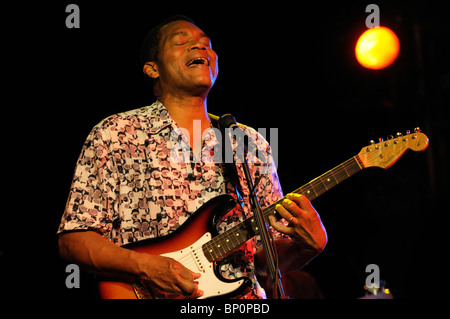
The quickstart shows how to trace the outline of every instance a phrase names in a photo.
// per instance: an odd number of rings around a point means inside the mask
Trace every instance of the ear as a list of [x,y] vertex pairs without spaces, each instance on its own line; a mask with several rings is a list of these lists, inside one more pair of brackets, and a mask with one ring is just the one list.
[[158,66],[157,66],[156,62],[152,61],[150,62],[146,62],[143,68],[143,72],[150,77],[154,79],[157,79],[159,76]]

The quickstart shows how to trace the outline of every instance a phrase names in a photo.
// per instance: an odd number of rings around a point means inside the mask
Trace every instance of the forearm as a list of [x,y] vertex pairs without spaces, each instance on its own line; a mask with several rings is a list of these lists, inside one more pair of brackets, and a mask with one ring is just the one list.
[[[307,265],[319,252],[303,247],[294,241],[289,239],[279,239],[275,241],[278,256],[279,268],[282,274],[298,270]],[[268,276],[268,270],[266,257],[262,248],[257,250],[255,257],[255,270],[258,275],[264,276]]]
[[84,231],[80,232],[71,232],[60,235],[58,243],[61,257],[69,262],[75,263],[86,271],[100,275],[117,277],[123,280],[134,280],[140,276],[140,271],[139,262],[144,256],[130,250],[122,248],[114,244],[93,231]]

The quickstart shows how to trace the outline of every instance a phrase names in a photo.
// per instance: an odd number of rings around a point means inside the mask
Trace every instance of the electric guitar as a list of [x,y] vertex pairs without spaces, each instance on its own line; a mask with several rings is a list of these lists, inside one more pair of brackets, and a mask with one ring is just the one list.
[[[223,278],[216,268],[217,261],[234,251],[259,232],[254,218],[250,217],[222,234],[217,234],[215,225],[221,216],[237,205],[237,201],[228,194],[216,196],[202,206],[184,223],[174,233],[158,238],[153,238],[122,246],[137,252],[165,256],[175,259],[194,272],[200,272],[201,276],[198,280],[200,289],[204,291],[202,298],[220,297],[225,298],[243,293],[251,282],[249,278],[243,277],[232,280]],[[408,130],[405,136],[400,133],[378,143],[371,141],[370,145],[363,147],[358,154],[294,191],[305,196],[311,201],[354,174],[368,167],[378,167],[386,169],[393,165],[408,149],[415,151],[423,151],[427,148],[429,140],[417,127],[411,135]],[[100,298],[113,299],[160,298],[164,296],[151,288],[149,284],[143,281],[132,283],[105,280],[98,283]],[[278,219],[282,218],[275,210],[275,206],[284,200],[280,199],[262,210],[267,223],[268,216],[273,215]]]

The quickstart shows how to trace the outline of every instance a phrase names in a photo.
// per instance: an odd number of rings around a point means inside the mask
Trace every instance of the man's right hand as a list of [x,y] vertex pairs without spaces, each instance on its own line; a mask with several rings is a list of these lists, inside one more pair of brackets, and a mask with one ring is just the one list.
[[187,298],[197,298],[203,296],[203,291],[198,289],[198,284],[195,280],[200,277],[200,273],[195,273],[190,270],[174,259],[166,257],[154,255],[142,254],[142,259],[139,263],[139,268],[141,272],[141,278],[149,282],[151,286],[157,290],[162,297],[169,299],[182,297]]

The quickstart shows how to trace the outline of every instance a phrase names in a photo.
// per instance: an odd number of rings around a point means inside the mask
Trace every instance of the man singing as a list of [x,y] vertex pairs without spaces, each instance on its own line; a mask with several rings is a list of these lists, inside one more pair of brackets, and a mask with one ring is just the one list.
[[[198,282],[202,272],[194,272],[185,267],[182,262],[168,257],[133,251],[120,246],[146,239],[161,237],[174,233],[202,205],[218,195],[227,193],[238,198],[230,173],[220,161],[211,161],[211,154],[219,142],[207,111],[207,97],[218,75],[218,58],[207,35],[188,18],[177,16],[168,19],[150,31],[144,41],[141,52],[144,73],[152,79],[154,94],[158,100],[150,106],[110,116],[95,126],[86,140],[78,160],[65,210],[58,232],[60,253],[63,258],[93,273],[114,278],[119,282],[144,282],[154,291],[167,298],[183,297],[198,298],[204,294]],[[284,273],[300,269],[323,250],[327,242],[326,232],[318,214],[305,197],[297,194],[289,194],[276,209],[285,222],[280,224],[272,215],[269,221],[274,230],[280,271]],[[245,276],[251,279],[250,288],[239,298],[266,298],[254,274],[267,275],[267,267],[264,252],[254,237],[233,253],[223,259],[218,267],[221,275],[232,279]],[[245,127],[246,133],[264,156],[248,160],[253,180],[257,180],[256,193],[263,209],[283,197],[269,145],[262,136],[252,129]],[[244,202],[224,215],[216,225],[219,234],[252,215],[242,171],[237,169],[238,179],[241,183]],[[175,145],[182,145],[189,155],[187,160],[175,161],[171,153]],[[201,130],[202,134],[196,134],[195,130]]]

